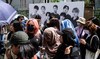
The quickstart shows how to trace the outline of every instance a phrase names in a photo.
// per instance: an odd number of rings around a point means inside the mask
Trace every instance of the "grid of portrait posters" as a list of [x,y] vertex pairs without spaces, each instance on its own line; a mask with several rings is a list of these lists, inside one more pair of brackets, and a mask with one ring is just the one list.
[[[67,12],[65,13],[68,14],[68,18],[70,16],[71,18],[75,17],[73,16],[84,17],[84,1],[81,1],[77,2],[67,2],[53,3],[41,3],[33,4],[29,4],[29,18],[35,17],[33,16],[36,15],[40,15],[41,17],[42,20],[43,18],[42,22],[44,22],[46,17],[45,16],[47,12],[54,13],[54,12],[58,15],[59,15],[63,12]],[[65,9],[64,10],[64,8],[65,8]],[[66,11],[66,9],[67,9],[67,10]],[[43,13],[44,13],[44,14],[43,15]],[[75,13],[76,13],[76,14],[75,15]],[[60,19],[60,18],[59,17],[59,19]]]

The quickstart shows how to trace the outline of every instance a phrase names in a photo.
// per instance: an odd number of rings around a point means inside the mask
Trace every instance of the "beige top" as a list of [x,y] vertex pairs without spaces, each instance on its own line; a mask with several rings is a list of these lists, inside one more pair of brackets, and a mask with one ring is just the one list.
[[9,49],[5,52],[7,53],[4,55],[4,59],[12,59],[10,58],[15,59],[18,57],[11,51],[13,50]]

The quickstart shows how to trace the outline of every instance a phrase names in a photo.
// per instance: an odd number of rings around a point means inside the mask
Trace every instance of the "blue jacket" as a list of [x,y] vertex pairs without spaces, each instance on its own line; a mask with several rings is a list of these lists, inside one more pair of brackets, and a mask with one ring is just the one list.
[[72,30],[73,30],[76,37],[75,40],[76,43],[79,47],[79,40],[74,27],[72,23],[69,19],[66,19],[62,21],[61,24],[61,30],[65,29],[66,28],[72,28]]

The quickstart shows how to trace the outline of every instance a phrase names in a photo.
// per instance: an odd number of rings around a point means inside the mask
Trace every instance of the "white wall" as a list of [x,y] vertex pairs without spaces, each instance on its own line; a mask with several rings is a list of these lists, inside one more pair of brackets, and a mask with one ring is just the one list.
[[[26,0],[26,4],[26,6],[24,2],[25,0],[16,0],[12,0],[12,4],[11,5],[17,10],[28,10],[29,8],[29,4],[36,3],[45,3],[45,0]],[[71,0],[59,0],[62,1],[67,2],[71,2]],[[77,0],[75,1],[80,1],[78,0]],[[22,2],[20,1],[24,1],[23,2]],[[6,0],[2,0],[4,1]],[[51,0],[49,0],[49,1],[50,1]]]

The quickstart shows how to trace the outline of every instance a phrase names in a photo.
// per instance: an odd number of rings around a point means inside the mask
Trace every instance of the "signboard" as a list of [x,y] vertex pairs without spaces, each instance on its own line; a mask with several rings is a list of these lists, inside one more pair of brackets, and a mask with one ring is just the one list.
[[[71,18],[75,16],[82,17],[84,17],[84,2],[82,1],[78,1],[80,2],[67,2],[53,3],[43,3],[33,4],[29,4],[29,18],[31,18],[35,16],[33,15],[38,15],[39,14],[40,15],[42,19],[41,19],[44,24],[44,22],[46,17],[45,17],[47,12],[54,13],[54,12],[58,14],[59,16],[62,12],[66,12],[66,14],[70,15]],[[73,14],[75,13],[73,11],[77,12],[77,14]],[[67,7],[67,8],[66,9],[66,7]],[[65,9],[64,10],[64,8],[65,8]],[[66,10],[67,9],[69,10]],[[43,15],[43,13],[44,13],[44,14]]]

